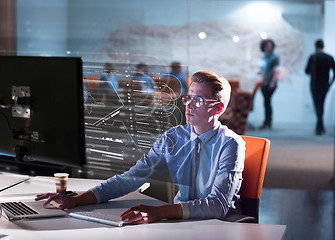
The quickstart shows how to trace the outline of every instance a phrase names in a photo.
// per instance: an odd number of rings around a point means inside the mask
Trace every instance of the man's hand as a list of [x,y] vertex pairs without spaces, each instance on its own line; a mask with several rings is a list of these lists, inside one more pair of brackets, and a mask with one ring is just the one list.
[[40,194],[36,196],[35,201],[41,200],[43,199],[47,199],[45,203],[43,204],[44,208],[49,202],[54,201],[59,204],[59,208],[63,209],[68,209],[73,208],[80,205],[84,205],[97,203],[97,199],[92,191],[89,190],[85,192],[78,195],[73,196],[73,194],[59,193],[50,193]]
[[69,209],[74,207],[77,206],[76,201],[76,199],[72,196],[70,196],[64,193],[46,193],[44,194],[40,194],[36,196],[35,201],[36,201],[44,199],[48,199],[43,203],[43,205],[45,208],[49,202],[54,201],[59,204],[59,208],[63,209]]
[[180,204],[169,204],[171,205],[151,206],[143,205],[139,205],[132,207],[128,209],[123,213],[122,213],[120,217],[122,221],[126,221],[135,224],[141,224],[154,222],[163,219],[178,219],[182,218],[182,209]]
[[276,86],[276,82],[275,81],[271,81],[269,85],[269,89],[274,89]]
[[157,221],[161,219],[161,214],[159,210],[159,207],[155,206],[139,205],[127,209],[124,213],[122,213],[120,217],[122,221],[126,221],[135,224],[141,224],[153,222]]

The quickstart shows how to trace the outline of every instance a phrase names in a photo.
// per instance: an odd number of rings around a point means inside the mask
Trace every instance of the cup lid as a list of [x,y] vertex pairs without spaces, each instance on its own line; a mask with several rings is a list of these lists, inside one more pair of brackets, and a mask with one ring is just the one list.
[[70,175],[67,173],[56,173],[55,172],[54,177],[67,177]]

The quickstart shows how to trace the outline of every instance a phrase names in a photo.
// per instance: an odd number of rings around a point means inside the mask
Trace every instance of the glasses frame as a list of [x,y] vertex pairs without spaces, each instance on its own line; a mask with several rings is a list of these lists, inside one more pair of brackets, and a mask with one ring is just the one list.
[[[188,95],[185,95],[181,97],[181,99],[182,103],[186,106],[188,106],[191,102],[192,101],[194,102],[194,106],[198,108],[204,105],[209,105],[210,102],[215,102],[210,105],[214,105],[221,102],[218,100],[206,99],[200,96],[194,96],[192,97]],[[199,101],[196,101],[196,99],[199,99]]]

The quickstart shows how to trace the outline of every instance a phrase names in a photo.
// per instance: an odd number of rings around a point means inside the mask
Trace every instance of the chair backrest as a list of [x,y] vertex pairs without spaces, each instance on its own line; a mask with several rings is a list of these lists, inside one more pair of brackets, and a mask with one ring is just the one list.
[[246,143],[245,159],[244,168],[242,175],[243,179],[241,189],[240,187],[241,205],[241,210],[243,215],[253,217],[254,220],[249,222],[258,223],[259,221],[259,204],[265,173],[267,161],[269,153],[270,145],[270,140],[263,138],[246,136],[242,136],[242,137]]
[[242,187],[241,185],[240,193],[241,197],[245,198],[254,199],[260,199],[266,168],[267,161],[269,153],[270,146],[270,142],[268,139],[256,137],[246,136],[241,136],[246,143],[244,170],[242,174],[243,178]]
[[142,87],[139,81],[134,79],[123,79],[119,80],[119,89],[122,91],[127,92],[131,92],[136,91],[140,93],[142,91]]
[[92,91],[96,90],[99,86],[99,77],[97,76],[85,76],[84,78],[87,90],[88,91]]
[[240,86],[239,84],[239,80],[235,79],[228,79],[228,81],[231,87],[231,93],[233,94],[238,90]]

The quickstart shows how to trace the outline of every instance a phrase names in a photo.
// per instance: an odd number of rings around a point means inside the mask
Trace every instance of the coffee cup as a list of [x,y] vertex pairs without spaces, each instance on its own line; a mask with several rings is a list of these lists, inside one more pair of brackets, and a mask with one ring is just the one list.
[[66,192],[67,188],[68,176],[70,175],[67,173],[55,173],[54,175],[56,187],[56,192],[59,193]]

